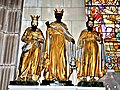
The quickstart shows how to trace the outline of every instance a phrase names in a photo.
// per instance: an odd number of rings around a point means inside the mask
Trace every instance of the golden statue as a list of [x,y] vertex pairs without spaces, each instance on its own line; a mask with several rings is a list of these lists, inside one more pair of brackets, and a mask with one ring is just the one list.
[[96,81],[101,77],[103,76],[101,64],[102,64],[100,58],[99,46],[97,41],[101,42],[102,40],[101,36],[95,31],[93,31],[94,21],[95,20],[89,20],[86,22],[87,30],[83,30],[80,35],[78,41],[78,46],[77,48],[82,50],[83,48],[83,53],[81,50],[82,55],[81,53],[82,58],[81,56],[79,64],[79,70],[77,75],[78,79],[83,80],[81,81],[85,81],[87,80],[88,82],[87,77],[91,78],[88,80],[92,81]]
[[25,31],[23,35],[21,40],[25,43],[23,47],[22,48],[22,53],[20,59],[20,61],[18,69],[17,78],[15,79],[20,80],[26,81],[31,80],[37,81],[39,78],[40,77],[42,68],[41,69],[42,65],[41,66],[42,62],[42,59],[41,61],[42,57],[41,56],[43,51],[44,37],[42,32],[38,27],[37,29],[38,24],[38,20],[40,16],[33,16],[31,15],[32,20],[31,22],[31,26],[33,27],[28,27]]
[[66,41],[73,42],[71,43],[75,44],[75,42],[72,36],[68,31],[67,25],[62,22],[61,21],[63,14],[63,9],[57,9],[53,12],[55,12],[55,15],[56,21],[53,22],[49,24],[49,21],[46,22],[47,27],[46,36],[45,52],[44,57],[44,61],[43,65],[45,69],[44,73],[43,77],[44,75],[45,80],[59,80],[63,81],[68,80],[67,66],[66,53],[66,43],[67,45]]

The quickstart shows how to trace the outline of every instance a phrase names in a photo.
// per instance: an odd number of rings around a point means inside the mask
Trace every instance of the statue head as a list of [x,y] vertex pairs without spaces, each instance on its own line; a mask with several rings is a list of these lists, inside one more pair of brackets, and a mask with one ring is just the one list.
[[33,15],[35,16],[30,15],[32,20],[31,23],[32,27],[37,27],[38,25],[38,20],[40,16],[36,15],[38,16]]
[[93,30],[94,22],[94,18],[92,18],[88,17],[88,21],[86,22],[86,26],[88,30],[88,31],[92,31]]
[[57,22],[61,22],[61,21],[64,11],[63,9],[55,9],[54,11],[55,17]]

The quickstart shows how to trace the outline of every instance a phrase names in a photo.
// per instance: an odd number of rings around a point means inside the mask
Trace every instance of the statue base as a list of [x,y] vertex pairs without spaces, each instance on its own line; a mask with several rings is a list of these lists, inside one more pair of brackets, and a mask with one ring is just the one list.
[[95,82],[97,81],[90,82],[84,81],[80,81],[77,85],[77,86],[88,87],[104,87],[103,82]]
[[17,81],[10,81],[10,84],[8,85],[38,85],[40,84],[36,81],[19,81],[15,80]]
[[42,80],[42,84],[40,85],[44,85],[55,86],[74,86],[72,83],[72,81],[60,81],[48,80]]

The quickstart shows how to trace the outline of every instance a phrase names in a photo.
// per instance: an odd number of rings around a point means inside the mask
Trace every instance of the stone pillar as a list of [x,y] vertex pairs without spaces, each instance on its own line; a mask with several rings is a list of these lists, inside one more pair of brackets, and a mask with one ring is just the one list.
[[8,90],[8,85],[10,80],[14,80],[14,78],[15,72],[18,52],[19,42],[20,30],[21,26],[22,14],[23,0],[0,0],[0,90]]

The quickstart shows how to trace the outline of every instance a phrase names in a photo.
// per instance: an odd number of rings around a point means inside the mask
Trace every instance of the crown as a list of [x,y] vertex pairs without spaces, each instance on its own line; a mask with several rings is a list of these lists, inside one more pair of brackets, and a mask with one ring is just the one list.
[[62,9],[56,9],[54,10],[55,14],[58,13],[59,13],[63,14],[64,12],[64,10]]
[[33,15],[35,16],[30,15],[32,20],[33,21],[37,21],[37,23],[40,16],[36,15],[38,16]]
[[89,17],[89,20],[94,20],[94,18],[93,17]]
[[88,21],[94,21],[96,19],[94,17],[87,15],[88,19]]

